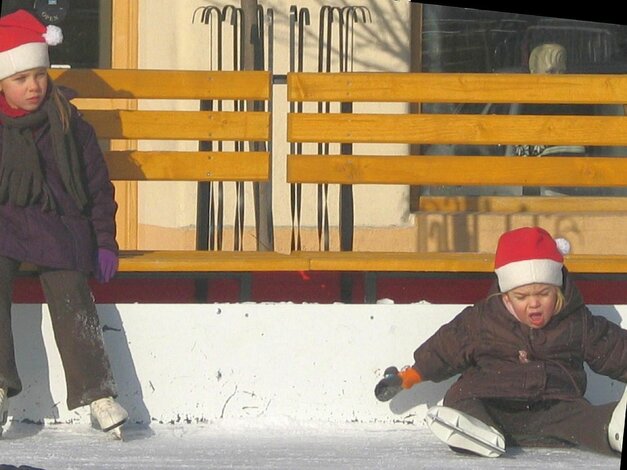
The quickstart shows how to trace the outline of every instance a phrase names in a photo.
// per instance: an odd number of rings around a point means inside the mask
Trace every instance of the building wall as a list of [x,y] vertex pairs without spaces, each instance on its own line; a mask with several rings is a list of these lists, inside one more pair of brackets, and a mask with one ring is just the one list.
[[[217,66],[217,26],[202,24],[198,11],[193,22],[194,13],[199,8],[211,5],[221,8],[230,3],[238,7],[240,2],[176,0],[142,0],[140,4],[139,23],[139,68],[151,69],[215,70]],[[139,202],[139,248],[189,247],[193,240],[189,235],[195,225],[196,185],[191,183],[150,183],[140,183]],[[409,3],[390,0],[380,1],[370,0],[358,3],[370,9],[373,23],[355,23],[353,71],[409,71]],[[399,186],[355,187],[355,221],[358,232],[368,232],[370,228],[395,227],[408,234],[402,243],[410,250],[415,247],[415,238],[409,211],[409,187]],[[288,149],[286,142],[286,85],[274,85],[273,184],[273,211],[278,251],[289,250],[291,219],[289,185],[285,183],[285,160]],[[290,4],[279,0],[259,2],[266,8],[272,8],[274,16],[274,74],[286,74],[289,70]],[[304,46],[304,71],[316,71],[318,66],[318,47],[319,13],[322,5],[341,7],[355,3],[343,1],[299,0],[298,9],[309,9],[310,25],[306,27]],[[303,189],[302,226],[307,245],[316,245],[316,186],[307,184]],[[234,219],[234,183],[225,184],[225,223],[232,226]],[[331,224],[336,226],[338,215],[338,189],[331,186],[329,198]],[[246,184],[246,225],[250,227],[253,220],[252,185]],[[374,112],[405,112],[405,106],[360,105]],[[181,109],[197,109],[198,103],[163,103],[167,107],[173,106]],[[231,45],[232,29],[228,22],[223,25],[224,43]],[[232,67],[231,52],[226,50],[223,54],[223,70]],[[255,248],[255,237],[251,228],[245,238],[247,248]],[[172,146],[180,150],[197,148],[195,143],[180,143]],[[389,153],[407,152],[406,145],[389,147]],[[333,43],[338,44],[337,29],[334,33]],[[338,65],[333,63],[333,71],[338,70]],[[355,153],[361,150],[355,146]]]

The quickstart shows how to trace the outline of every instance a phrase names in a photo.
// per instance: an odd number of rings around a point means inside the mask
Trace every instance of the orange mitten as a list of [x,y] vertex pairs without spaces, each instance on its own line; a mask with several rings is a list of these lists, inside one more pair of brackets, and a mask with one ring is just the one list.
[[420,374],[414,367],[407,366],[401,370],[398,374],[402,378],[402,383],[401,385],[403,389],[409,389],[414,385],[422,381],[422,378]]

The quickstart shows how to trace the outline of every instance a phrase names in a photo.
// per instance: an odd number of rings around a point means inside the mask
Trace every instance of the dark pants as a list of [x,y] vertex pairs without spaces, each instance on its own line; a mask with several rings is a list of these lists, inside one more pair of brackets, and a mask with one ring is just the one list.
[[[54,335],[64,369],[67,389],[67,405],[70,410],[88,404],[97,399],[109,396],[116,397],[115,386],[108,358],[104,348],[102,333],[93,298],[85,275],[74,271],[42,269],[38,272],[50,313]],[[0,256],[0,387],[7,388],[9,397],[18,394],[22,388],[15,361],[14,346],[11,324],[11,312],[13,281],[20,265],[18,261]]]
[[506,438],[506,445],[521,447],[579,447],[605,454],[618,455],[609,445],[607,432],[612,413],[618,403],[611,403],[599,406],[594,406],[584,399],[572,401],[555,400],[527,403],[498,399],[469,399],[451,404],[444,403],[444,405],[466,413],[501,431]]

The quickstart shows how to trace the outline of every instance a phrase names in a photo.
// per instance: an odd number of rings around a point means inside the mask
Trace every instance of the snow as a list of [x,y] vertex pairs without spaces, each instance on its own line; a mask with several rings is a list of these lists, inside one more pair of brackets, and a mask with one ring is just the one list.
[[498,469],[590,469],[619,470],[622,459],[574,449],[509,449],[505,456],[494,459],[456,454],[435,438],[423,424],[345,423],[298,422],[259,419],[255,420],[222,420],[199,424],[154,424],[149,427],[125,429],[123,442],[92,428],[87,424],[42,424],[10,423],[0,441],[0,465],[33,467],[47,470],[72,469],[124,470],[129,469],[277,469],[303,470],[336,469],[447,469],[483,470]]

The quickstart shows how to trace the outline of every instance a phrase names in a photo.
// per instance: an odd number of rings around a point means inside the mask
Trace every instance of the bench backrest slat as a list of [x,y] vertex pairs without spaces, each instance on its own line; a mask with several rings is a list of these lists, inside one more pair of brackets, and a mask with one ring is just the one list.
[[192,71],[156,70],[98,69],[50,69],[50,75],[57,84],[72,88],[82,97],[101,98],[150,99],[268,100],[270,96],[270,77],[268,72],[262,71]]
[[144,181],[148,180],[177,181],[266,181],[270,169],[270,157],[268,152],[189,152],[109,151],[105,155],[111,179],[116,180],[127,180]]
[[627,75],[546,75],[514,74],[400,73],[353,72],[347,73],[288,73],[288,100],[296,102],[300,101],[377,102],[468,103],[517,103],[523,98],[525,103],[538,103],[627,104]]
[[293,142],[383,143],[436,144],[502,145],[511,144],[581,145],[627,145],[627,119],[619,116],[567,116],[485,115],[419,114],[349,114],[331,113],[325,114],[304,113],[290,115],[288,123],[289,140]]
[[489,157],[429,156],[393,156],[291,155],[288,164],[288,181],[306,183],[371,184],[446,185],[511,185],[546,186],[625,187],[627,183],[627,158],[604,158],[570,157],[567,165],[564,157],[520,158]]
[[238,112],[226,111],[220,112],[190,111],[153,111],[87,110],[82,112],[86,119],[94,126],[99,137],[106,139],[126,139],[137,140],[141,139],[168,140],[246,141],[265,141],[269,140],[270,118],[269,113],[261,112]]

